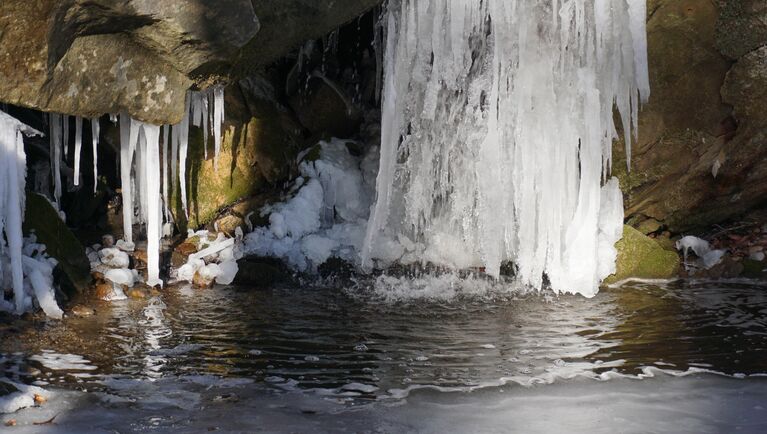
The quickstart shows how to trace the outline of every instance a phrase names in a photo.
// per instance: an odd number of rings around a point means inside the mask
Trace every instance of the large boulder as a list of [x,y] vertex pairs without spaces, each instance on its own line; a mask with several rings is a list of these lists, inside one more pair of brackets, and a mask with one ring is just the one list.
[[[763,39],[757,35],[748,38],[738,37],[727,29],[737,29],[741,33],[758,32],[764,1],[718,2],[703,2],[695,0],[650,0],[648,4],[648,40],[652,96],[640,113],[639,137],[633,148],[631,171],[627,172],[622,142],[617,144],[615,171],[620,177],[626,200],[626,213],[631,225],[640,226],[649,221],[659,228],[665,227],[674,232],[694,231],[739,216],[767,200],[766,164],[767,149],[762,146],[767,125],[756,107],[763,98],[764,80],[758,70],[764,59],[760,50],[751,52]],[[732,59],[743,53],[751,53],[733,65]]]
[[192,86],[204,88],[212,83],[242,78],[291,51],[304,41],[327,33],[377,4],[381,0],[339,0],[331,2],[309,2],[305,0],[95,0],[85,2],[72,0],[3,0],[0,9],[0,101],[50,112],[58,112],[87,117],[126,111],[137,119],[157,124],[173,124],[182,120],[185,91]]
[[627,224],[624,228],[623,237],[616,245],[618,256],[616,263],[616,272],[605,280],[606,284],[615,283],[629,278],[662,279],[672,278],[678,276],[681,266],[679,255],[675,252],[664,249],[659,243],[643,234]]
[[45,244],[47,254],[59,262],[54,272],[54,276],[61,288],[69,295],[84,291],[90,285],[90,265],[83,246],[73,233],[60,218],[58,213],[46,198],[38,194],[29,192],[26,197],[25,218],[23,228],[26,235],[34,233],[40,243]]

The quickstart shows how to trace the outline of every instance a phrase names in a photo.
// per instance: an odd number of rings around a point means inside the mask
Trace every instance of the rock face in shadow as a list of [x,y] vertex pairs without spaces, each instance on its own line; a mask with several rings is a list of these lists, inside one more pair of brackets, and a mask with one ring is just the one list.
[[125,111],[140,120],[156,124],[175,124],[183,117],[185,91],[192,86],[204,88],[213,83],[239,79],[286,54],[306,40],[326,34],[381,2],[374,0],[344,0],[329,2],[309,2],[305,0],[89,0],[3,0],[0,9],[0,101],[39,110],[91,117]]
[[708,2],[693,0],[649,0],[648,5],[648,36],[652,94],[649,103],[641,110],[639,140],[635,143],[630,174],[626,169],[622,143],[616,144],[615,173],[620,177],[626,200],[626,213],[632,225],[651,229],[666,228],[674,232],[695,231],[716,223],[735,218],[764,203],[767,198],[767,148],[763,146],[767,129],[767,117],[757,107],[764,101],[765,77],[764,50],[758,48],[767,45],[765,2],[755,0]]
[[26,205],[24,226],[24,231],[26,235],[34,232],[39,242],[46,245],[46,253],[59,262],[53,274],[58,284],[69,295],[84,291],[90,283],[90,265],[83,246],[73,233],[59,217],[58,214],[45,197],[29,192],[26,197]]

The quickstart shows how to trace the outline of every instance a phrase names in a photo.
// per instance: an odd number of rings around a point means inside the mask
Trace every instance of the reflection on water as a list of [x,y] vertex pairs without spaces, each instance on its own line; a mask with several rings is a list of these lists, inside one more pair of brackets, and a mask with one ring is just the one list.
[[157,379],[171,376],[210,375],[251,379],[277,389],[334,390],[334,394],[359,400],[400,396],[405,391],[421,385],[463,389],[512,382],[528,385],[577,376],[609,378],[613,373],[638,376],[652,367],[673,371],[708,370],[738,377],[767,372],[767,286],[751,282],[679,282],[663,286],[637,283],[603,291],[595,298],[500,292],[495,295],[436,297],[398,302],[367,289],[342,290],[309,288],[254,291],[244,288],[222,288],[198,291],[187,288],[171,289],[161,297],[144,302],[118,302],[102,310],[96,319],[69,320],[47,332],[77,335],[79,340],[58,339],[39,343],[30,338],[20,353],[7,335],[0,343],[1,359],[7,377],[30,383],[102,388],[119,378]]

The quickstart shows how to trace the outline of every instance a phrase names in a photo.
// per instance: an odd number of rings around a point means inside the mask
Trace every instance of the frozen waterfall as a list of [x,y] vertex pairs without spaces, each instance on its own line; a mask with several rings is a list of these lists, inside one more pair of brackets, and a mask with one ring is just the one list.
[[601,281],[614,271],[615,243],[621,236],[623,216],[621,194],[616,180],[609,180],[613,140],[619,136],[613,121],[614,106],[619,111],[629,157],[632,132],[636,134],[638,106],[649,97],[645,27],[646,13],[645,0],[390,0],[384,18],[385,37],[382,142],[376,204],[369,221],[362,256],[363,266],[385,265],[374,248],[387,240],[397,239],[407,250],[405,257],[458,268],[482,267],[490,274],[498,277],[502,262],[513,261],[519,282],[537,288],[544,286],[544,274],[553,290],[594,296]]

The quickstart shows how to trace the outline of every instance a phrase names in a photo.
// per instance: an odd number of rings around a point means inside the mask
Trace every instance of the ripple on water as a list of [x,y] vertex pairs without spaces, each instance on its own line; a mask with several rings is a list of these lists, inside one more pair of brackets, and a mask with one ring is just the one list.
[[[413,388],[432,387],[442,390],[463,390],[511,383],[528,386],[577,377],[607,380],[616,376],[639,378],[656,375],[657,370],[677,374],[715,372],[733,376],[754,376],[767,372],[767,287],[749,282],[679,282],[665,285],[635,283],[605,290],[593,299],[571,296],[539,295],[477,278],[462,280],[447,276],[430,288],[426,277],[411,282],[392,278],[339,290],[331,288],[288,288],[271,291],[255,291],[244,288],[220,288],[203,291],[173,289],[146,305],[116,304],[103,326],[109,333],[97,333],[79,348],[55,347],[29,354],[3,354],[0,360],[8,376],[27,381],[53,380],[75,385],[94,374],[108,378],[155,378],[197,375],[253,381],[281,390],[295,389],[323,391],[357,399],[395,397]],[[88,360],[95,350],[110,352],[111,359],[95,364]],[[87,322],[68,323],[73,328],[94,326]],[[415,289],[416,296],[402,296]]]

